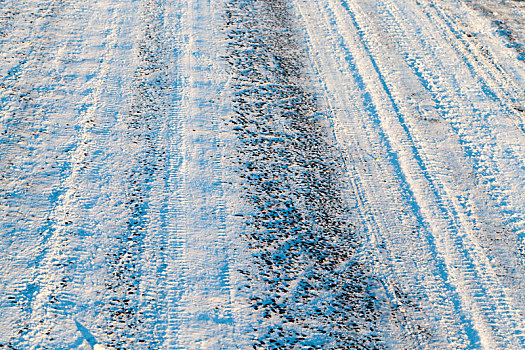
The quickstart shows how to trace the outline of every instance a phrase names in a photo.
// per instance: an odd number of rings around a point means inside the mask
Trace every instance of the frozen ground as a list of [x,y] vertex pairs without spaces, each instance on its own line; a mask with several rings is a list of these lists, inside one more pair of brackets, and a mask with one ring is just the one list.
[[525,349],[525,2],[510,0],[175,0],[0,0],[0,349]]

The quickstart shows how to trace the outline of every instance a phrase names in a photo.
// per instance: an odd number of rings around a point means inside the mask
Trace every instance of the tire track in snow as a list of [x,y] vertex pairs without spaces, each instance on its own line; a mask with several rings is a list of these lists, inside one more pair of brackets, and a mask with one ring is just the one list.
[[[455,346],[464,343],[466,336],[459,327],[453,299],[453,289],[448,284],[443,261],[436,253],[434,240],[423,224],[423,219],[406,179],[400,175],[400,160],[382,125],[382,119],[385,115],[385,97],[378,98],[376,91],[381,91],[377,81],[371,79],[370,74],[374,69],[366,57],[357,32],[350,25],[348,20],[339,21],[330,5],[321,3],[314,5],[308,2],[295,2],[308,33],[308,42],[317,72],[326,91],[327,101],[333,113],[336,138],[345,151],[346,165],[351,184],[358,197],[355,222],[362,222],[361,229],[369,235],[367,251],[377,260],[375,270],[383,286],[382,306],[388,316],[382,326],[384,337],[392,348],[419,346],[442,346],[441,330],[433,328],[433,322],[427,318],[428,308],[439,307],[438,317],[447,319],[446,326],[451,332],[447,343]],[[424,281],[425,289],[413,290],[420,282]],[[427,302],[437,297],[437,302]]]
[[[506,112],[506,117],[515,119],[519,127],[525,132],[524,115],[519,109],[523,109],[524,92],[521,86],[523,82],[523,75],[519,73],[520,62],[515,62],[504,48],[492,46],[490,42],[484,39],[495,35],[482,32],[488,29],[483,27],[484,23],[468,9],[467,5],[456,2],[444,6],[438,2],[432,1],[422,1],[417,5],[424,9],[423,18],[428,17],[431,23],[443,33],[449,40],[448,45],[453,47],[457,55],[461,57],[475,79],[477,79],[485,94],[500,104],[499,108]],[[508,64],[506,60],[517,63],[517,67]],[[496,56],[494,50],[502,50]],[[477,20],[481,23],[472,23]],[[450,11],[455,9],[455,14]],[[462,11],[465,15],[459,15]],[[501,40],[495,41],[501,44]]]
[[[104,276],[101,246],[107,243],[107,232],[113,228],[109,223],[121,214],[115,204],[119,199],[119,191],[111,191],[122,186],[115,178],[115,170],[109,163],[119,161],[110,145],[118,148],[119,142],[118,137],[112,128],[118,123],[119,103],[126,93],[118,90],[126,83],[126,76],[119,75],[119,68],[130,62],[120,57],[126,51],[124,43],[129,34],[120,26],[121,16],[126,10],[126,4],[118,4],[113,7],[103,1],[85,6],[69,3],[60,18],[69,31],[61,32],[64,44],[58,51],[60,59],[53,65],[61,77],[58,86],[69,86],[72,103],[63,115],[58,115],[63,119],[67,116],[76,133],[73,138],[75,144],[70,150],[71,171],[66,173],[62,182],[64,190],[50,214],[53,229],[45,247],[45,252],[37,265],[39,290],[29,310],[31,314],[29,347],[57,348],[79,346],[84,340],[75,324],[78,318],[99,336],[102,332],[95,319],[99,316]],[[47,157],[49,153],[43,152],[40,156]],[[78,27],[71,25],[70,21],[74,21]],[[100,32],[101,27],[109,30]],[[59,102],[63,95],[59,95]]]
[[[437,114],[431,112],[428,116],[430,119],[426,121],[422,119],[416,124],[405,117],[414,114],[414,107],[416,113],[428,113],[433,111],[427,111],[428,107],[418,111],[416,106],[407,106],[407,103],[402,99],[407,98],[410,102],[409,94],[402,90],[407,89],[412,89],[424,91],[429,86],[420,86],[418,79],[408,70],[400,64],[403,60],[396,56],[396,45],[389,42],[388,37],[392,33],[385,31],[381,31],[382,25],[378,25],[374,20],[374,12],[380,13],[388,10],[390,8],[384,4],[376,8],[366,3],[363,10],[359,9],[360,5],[355,3],[344,5],[347,2],[340,2],[332,1],[328,8],[332,9],[335,13],[336,23],[340,23],[338,32],[344,36],[345,46],[340,47],[344,49],[351,48],[346,55],[353,55],[357,56],[350,66],[355,65],[362,72],[361,75],[365,77],[364,81],[368,81],[369,91],[376,94],[382,91],[390,95],[390,100],[394,105],[398,104],[398,110],[401,114],[400,124],[405,126],[404,132],[398,128],[392,123],[390,118],[382,117],[381,122],[387,134],[395,148],[400,155],[400,159],[403,171],[406,173],[409,180],[409,188],[415,191],[416,198],[423,214],[427,218],[429,213],[428,200],[431,196],[427,197],[422,201],[420,196],[421,190],[426,187],[421,187],[421,179],[414,182],[414,175],[420,175],[418,171],[412,167],[410,158],[406,158],[407,152],[406,145],[412,144],[422,163],[423,177],[427,172],[427,178],[431,185],[430,188],[434,187],[437,200],[433,200],[438,206],[444,208],[448,213],[441,218],[426,219],[424,221],[431,222],[434,227],[432,235],[435,235],[438,231],[447,232],[448,225],[442,220],[449,216],[453,230],[448,231],[452,238],[456,236],[455,231],[462,232],[471,230],[469,223],[465,221],[465,216],[457,206],[450,198],[455,192],[451,192],[450,184],[444,183],[434,175],[439,174],[443,169],[442,165],[437,171],[434,165],[439,163],[440,159],[432,159],[435,155],[445,151],[449,153],[445,162],[454,165],[456,170],[465,172],[465,165],[468,169],[469,162],[461,164],[461,156],[462,152],[461,148],[450,143],[454,139],[447,139],[446,132],[444,138],[442,131],[443,125],[442,123],[440,128],[436,129],[441,124],[430,124]],[[492,324],[496,323],[501,325],[506,324],[513,328],[512,321],[520,318],[516,313],[516,305],[505,296],[506,292],[502,289],[494,275],[491,264],[486,261],[484,253],[480,249],[476,242],[472,242],[470,237],[464,238],[462,234],[450,241],[441,242],[438,234],[435,239],[437,251],[439,255],[444,247],[459,249],[460,255],[454,255],[461,260],[461,254],[473,254],[470,258],[466,257],[461,266],[465,269],[465,274],[462,278],[468,288],[473,288],[468,292],[464,292],[462,287],[458,288],[464,296],[463,300],[466,306],[461,306],[461,303],[455,306],[460,307],[459,311],[464,312],[468,315],[471,309],[471,300],[479,300],[479,309],[473,313],[479,312],[489,319],[488,324]],[[488,284],[488,291],[501,312],[497,312],[491,309],[485,301],[480,299],[481,293],[477,293],[471,297],[466,294],[476,291],[480,288],[474,284]],[[453,326],[456,315],[447,313],[452,316],[447,322],[450,334],[457,332],[457,326]],[[360,51],[366,52],[373,57],[376,61],[375,65],[366,67],[366,57],[362,56]],[[375,71],[379,74],[379,78],[383,77],[384,81],[380,86],[370,78],[371,72],[374,72],[374,67],[376,67]],[[379,110],[384,116],[385,111],[380,109],[388,105],[378,101],[388,101],[389,97],[387,96],[380,99],[376,99],[376,106],[380,106]],[[350,29],[347,12],[352,12],[352,16],[358,19],[354,24],[356,29]],[[518,338],[507,337],[507,340],[500,337],[498,341],[507,342],[513,346],[517,346]],[[435,329],[436,335],[441,333],[437,340],[445,341],[445,344],[452,340],[444,340],[449,336],[446,332],[442,334],[441,330]],[[321,4],[318,10],[311,10],[306,12],[306,16],[312,13],[322,12],[325,8]],[[413,38],[411,34],[406,34],[396,39],[402,43],[405,38]],[[402,28],[405,22],[400,22],[392,26],[393,32],[398,28]],[[469,346],[459,337],[457,346]],[[458,272],[451,268],[449,259],[447,270],[452,271],[452,277]],[[344,109],[353,109],[353,106],[343,102]],[[323,67],[319,70],[326,72],[331,70],[333,65],[327,68]],[[448,259],[458,252],[448,251]],[[431,145],[430,153],[422,147]],[[409,138],[408,142],[402,140],[405,133]],[[436,225],[441,226],[444,230],[435,230]],[[496,346],[496,345],[488,343],[485,339],[485,346]],[[471,344],[476,344],[476,338],[471,338]],[[491,332],[490,328],[485,327],[482,331]],[[426,91],[420,96],[428,98]],[[436,122],[443,123],[442,119],[436,119]],[[338,105],[342,102],[336,100],[334,104]],[[347,134],[348,130],[343,130],[342,135]],[[388,230],[395,230],[395,226],[391,226]],[[409,274],[414,274],[415,270],[409,271]],[[425,138],[429,138],[433,143],[428,142]],[[408,259],[414,260],[415,254]],[[428,291],[420,290],[423,295]],[[358,42],[363,42],[364,49]],[[435,148],[436,146],[441,147],[445,146],[443,149]],[[478,317],[474,322],[481,322]],[[516,291],[522,290],[518,285]],[[357,137],[360,143],[365,140],[360,139]],[[442,317],[440,312],[435,314]],[[414,291],[414,287],[411,286],[410,289]],[[383,18],[380,23],[385,23]],[[496,315],[498,315],[499,320],[496,320]],[[460,161],[455,165],[454,161]],[[474,258],[474,264],[470,261]],[[387,234],[382,231],[381,235]],[[327,25],[331,26],[334,24],[330,23]],[[433,127],[434,131],[429,132]],[[396,114],[395,111],[389,113]],[[430,125],[425,127],[425,123]],[[511,323],[506,323],[508,319]],[[331,51],[337,52],[337,49]],[[394,267],[394,270],[400,267]],[[344,111],[337,113],[342,114]],[[428,296],[433,297],[430,293]],[[388,54],[386,49],[388,46]],[[398,143],[400,139],[402,143]],[[423,298],[422,302],[426,302]],[[435,320],[431,323],[435,324]],[[477,326],[477,330],[481,329]],[[482,333],[484,337],[487,335]]]
[[167,202],[170,195],[170,157],[177,157],[170,144],[172,124],[167,120],[170,116],[173,90],[173,80],[171,68],[174,53],[166,35],[172,33],[167,27],[165,1],[144,1],[139,11],[141,20],[140,37],[137,47],[138,62],[132,85],[133,97],[125,123],[129,144],[126,148],[129,158],[124,171],[127,185],[124,204],[126,213],[125,231],[114,236],[112,251],[107,254],[108,277],[105,283],[108,301],[104,308],[104,313],[109,318],[105,330],[108,345],[116,349],[158,349],[164,344],[167,319],[163,314],[166,303],[166,288],[168,284],[168,259],[166,251],[169,245],[169,233],[165,231],[170,218],[165,214],[170,213]]
[[173,314],[174,330],[169,348],[182,349],[206,349],[242,348],[242,334],[234,335],[236,322],[231,305],[233,296],[230,275],[234,240],[230,240],[230,225],[225,203],[230,199],[223,189],[226,170],[223,160],[224,145],[220,128],[228,109],[227,96],[224,89],[228,76],[221,64],[221,53],[224,49],[220,24],[223,1],[195,0],[184,2],[181,31],[184,37],[184,47],[181,60],[181,86],[183,98],[180,113],[185,116],[181,123],[181,160],[180,181],[177,191],[184,215],[179,218],[180,250],[183,267],[183,282],[178,280],[176,310]]
[[[484,79],[483,91],[474,95],[471,91],[469,98],[475,101],[462,102],[460,107],[457,102],[451,101],[444,91],[435,95],[449,107],[451,116],[458,110],[469,112],[470,118],[450,118],[450,122],[470,155],[476,171],[479,185],[485,187],[485,191],[493,202],[498,203],[495,207],[501,207],[503,221],[506,227],[520,236],[517,246],[523,256],[524,249],[523,234],[518,234],[525,230],[525,219],[523,215],[523,199],[518,194],[522,192],[523,181],[513,169],[523,167],[523,134],[514,132],[513,121],[523,130],[523,118],[525,114],[521,111],[525,96],[521,88],[525,78],[519,64],[516,68],[505,62],[511,62],[503,49],[493,44],[486,38],[477,38],[484,29],[483,24],[472,25],[472,30],[467,31],[465,21],[475,22],[478,18],[468,11],[467,19],[462,18],[454,23],[444,8],[433,3],[420,3],[428,19],[452,38],[447,43],[455,50],[454,54],[464,61],[472,75],[468,79]],[[439,78],[430,76],[429,72],[418,72],[423,80],[429,81],[429,86],[439,87]],[[501,104],[496,109],[490,98],[496,96]],[[495,89],[498,93],[487,92],[485,87]],[[475,143],[475,138],[482,138],[485,142]],[[484,127],[489,123],[494,125],[490,128]],[[503,231],[500,227],[493,231]],[[513,191],[507,191],[510,186]],[[480,136],[472,133],[479,132]],[[505,129],[509,130],[508,135]]]
[[[61,161],[65,166],[51,175],[57,175],[45,190],[60,191],[51,202],[38,203],[34,194],[23,207],[28,217],[41,205],[44,229],[38,228],[34,220],[27,223],[27,235],[18,242],[2,231],[2,244],[9,245],[9,255],[2,256],[2,261],[11,273],[5,272],[6,302],[15,306],[8,310],[0,344],[17,348],[90,348],[97,344],[116,349],[192,348],[201,344],[234,347],[232,307],[230,302],[228,221],[223,190],[222,142],[218,133],[221,114],[226,114],[226,96],[218,96],[218,88],[224,85],[227,74],[217,75],[219,55],[209,44],[218,37],[219,13],[214,10],[218,2],[123,1],[112,3],[102,0],[88,4],[68,2],[62,13],[53,13],[48,3],[43,4],[43,30],[33,34],[25,22],[13,20],[12,28],[7,25],[5,45],[12,45],[5,55],[21,55],[23,65],[6,73],[7,82],[15,82],[14,89],[4,84],[7,110],[23,121],[23,108],[17,108],[18,98],[30,102],[16,79],[29,86],[40,73],[51,71],[57,93],[45,95],[36,102],[53,105],[30,120],[36,124],[54,121],[48,135],[34,151],[21,159],[33,167],[50,162],[51,170]],[[38,51],[26,44],[24,36],[36,36]],[[18,258],[24,277],[16,275],[15,251],[23,254]],[[51,53],[46,29],[51,37],[56,36],[56,54]],[[16,138],[10,156],[21,157]],[[45,232],[45,241],[36,236],[34,244],[29,239],[36,232]],[[26,232],[19,224],[9,229],[20,235]],[[35,165],[26,161],[34,154],[40,157]],[[43,61],[47,70],[30,70]],[[23,264],[34,264],[33,270],[25,271]],[[25,168],[34,180],[38,172]],[[19,196],[14,198],[12,208],[21,203]],[[211,94],[221,98],[221,108]],[[11,130],[7,130],[9,138],[18,136]],[[2,166],[13,166],[2,157]],[[65,113],[59,114],[59,104],[64,106]],[[34,11],[32,6],[28,2],[27,13]],[[6,173],[14,176],[18,174],[10,169]],[[7,183],[20,184],[8,177]],[[62,158],[49,162],[56,154]],[[27,114],[35,110],[25,106]]]
[[231,1],[227,3],[226,20],[229,31],[229,46],[227,58],[231,66],[234,114],[231,121],[238,138],[237,152],[239,172],[245,191],[244,200],[252,209],[242,213],[248,222],[244,236],[252,254],[241,271],[245,276],[245,285],[240,291],[246,295],[259,318],[252,331],[254,348],[383,348],[383,342],[378,336],[378,312],[373,290],[377,287],[370,276],[365,259],[361,259],[359,248],[362,238],[349,221],[350,215],[343,190],[342,159],[328,133],[328,125],[315,100],[306,90],[309,84],[303,77],[304,52],[297,40],[289,5],[280,1]]
[[[515,333],[512,329],[519,328],[519,310],[523,308],[519,301],[519,291],[523,289],[523,284],[514,279],[509,286],[503,278],[522,276],[519,259],[512,244],[513,236],[505,237],[503,241],[489,231],[496,230],[492,225],[499,225],[500,217],[505,217],[505,213],[499,209],[502,201],[496,201],[489,205],[491,199],[483,193],[471,188],[471,179],[465,176],[477,172],[470,164],[480,161],[458,146],[469,142],[461,142],[459,138],[453,139],[454,130],[446,126],[444,132],[438,132],[435,128],[423,127],[423,123],[415,123],[409,119],[404,119],[413,136],[422,158],[426,163],[427,171],[439,190],[440,201],[451,208],[450,214],[454,219],[455,231],[465,233],[452,241],[460,250],[464,249],[466,273],[463,277],[465,285],[472,289],[464,294],[473,293],[465,298],[465,313],[472,312],[477,329],[480,333],[482,344],[487,347],[503,346],[520,347],[520,336],[507,336]],[[436,96],[445,95],[443,100],[437,102],[441,108],[443,117],[447,118],[447,109],[457,103],[457,98],[450,94],[451,90],[438,81],[434,84],[423,85]],[[519,158],[519,151],[514,155],[507,152],[508,160],[495,162],[486,168],[496,172],[513,158]],[[500,181],[499,188],[494,188],[489,191],[490,195],[509,196],[509,186]],[[378,14],[394,10],[395,5],[383,1],[378,7]],[[404,23],[418,23],[414,19],[410,21],[399,19],[391,28],[404,29]],[[451,168],[457,172],[448,178],[442,176],[444,168]],[[396,39],[402,44],[405,38],[417,38],[418,36],[404,33]],[[472,150],[485,142],[490,137],[484,136],[481,141],[470,146]],[[460,194],[469,200],[462,199],[471,207],[465,210],[462,200],[454,198]],[[414,52],[418,46],[413,43],[407,45],[405,49]],[[512,105],[513,101],[509,99],[501,109],[508,110],[507,106]],[[508,331],[499,332],[492,324],[498,324],[498,329],[509,327]],[[393,87],[394,94],[404,94],[399,88]],[[397,12],[398,18],[406,15],[409,11]],[[513,121],[509,120],[508,131],[513,131]],[[463,115],[470,116],[464,112],[455,119],[466,119]],[[442,64],[438,62],[425,67],[438,67]],[[493,145],[496,149],[502,145],[500,141]],[[477,108],[481,111],[480,103],[474,99]],[[512,173],[513,168],[509,167],[504,173]],[[465,79],[461,85],[468,86],[469,82]],[[520,204],[514,203],[508,208],[515,208]],[[440,84],[442,89],[429,88]],[[440,57],[438,53],[427,57]],[[439,117],[439,123],[443,124],[444,120]],[[394,81],[391,77],[390,84],[394,86]],[[442,71],[441,79],[447,75]],[[479,305],[470,302],[475,299]],[[487,118],[486,123],[494,123]],[[483,217],[485,222],[476,218]],[[422,18],[420,14],[413,18]],[[468,128],[472,132],[477,128]],[[507,90],[512,93],[512,87]],[[389,64],[383,63],[384,68]]]
[[[164,197],[170,192],[163,183],[166,178],[163,138],[166,132],[162,119],[155,124],[154,113],[160,119],[167,108],[162,98],[170,93],[171,85],[165,76],[147,76],[159,72],[143,63],[158,59],[155,44],[139,47],[143,65],[137,69],[147,79],[132,83],[128,71],[133,72],[134,64],[129,51],[136,38],[132,37],[133,15],[138,3],[124,2],[109,4],[105,1],[83,5],[69,2],[59,14],[46,9],[46,16],[68,28],[57,35],[56,55],[50,54],[48,45],[36,45],[44,52],[32,51],[25,67],[20,68],[24,83],[31,82],[31,65],[39,61],[51,67],[51,77],[57,80],[50,93],[43,89],[38,101],[41,105],[51,99],[54,107],[36,114],[39,124],[56,117],[69,133],[66,145],[57,125],[51,124],[49,140],[42,143],[51,149],[38,149],[37,156],[42,157],[45,165],[56,153],[69,162],[70,168],[59,169],[62,185],[48,183],[51,190],[63,189],[63,196],[54,196],[56,203],[41,203],[51,221],[46,243],[41,252],[21,257],[29,262],[35,256],[35,287],[13,273],[11,277],[20,279],[12,286],[32,287],[31,293],[38,292],[31,304],[24,307],[28,315],[29,336],[17,339],[17,345],[26,348],[70,348],[88,345],[75,323],[77,319],[102,343],[111,342],[118,333],[126,330],[126,324],[111,324],[126,319],[126,305],[134,304],[139,321],[128,328],[137,333],[134,339],[130,331],[120,339],[132,348],[158,348],[164,339],[162,313],[164,274],[165,265],[162,250],[164,243],[163,215]],[[131,136],[129,129],[141,106],[148,110],[148,125],[138,126],[139,131]],[[125,263],[132,264],[140,271],[140,282],[131,281],[136,275],[124,273],[121,286],[116,277]],[[154,18],[146,26],[146,38],[153,42],[152,31],[164,32],[157,27],[161,21],[153,15],[164,13],[148,8]],[[126,207],[126,199],[144,197],[143,187],[148,193],[147,203],[137,209],[132,200]],[[141,241],[130,243],[126,239],[143,229],[148,231]],[[134,287],[139,287],[140,301],[125,294]],[[38,208],[37,197],[32,196],[27,207],[29,212]],[[145,246],[146,253],[126,260],[130,251],[137,252]],[[112,259],[114,253],[123,248],[124,258],[117,262]],[[147,220],[139,220],[144,209],[148,209]],[[18,244],[25,249],[29,241],[23,238]],[[131,97],[127,89],[131,86],[137,93]],[[126,116],[121,113],[127,107],[133,112]],[[107,286],[119,289],[116,294],[107,290]],[[141,149],[133,148],[129,141],[138,143]],[[28,171],[34,180],[40,173]],[[16,296],[15,301],[20,304],[25,298]],[[57,101],[62,101],[63,109],[56,108]],[[140,166],[149,173],[142,177]],[[155,84],[162,93],[155,95]],[[30,234],[38,234],[38,230],[29,230]],[[130,107],[125,104],[135,98]],[[22,113],[15,111],[14,115],[21,117]],[[115,304],[115,296],[122,297]],[[69,95],[71,102],[63,101]],[[56,110],[64,110],[61,116]],[[44,79],[43,86],[50,83]]]
[[[72,156],[78,143],[74,127],[76,113],[87,105],[85,101],[56,105],[61,96],[70,94],[81,84],[84,77],[68,76],[67,72],[78,57],[80,47],[77,43],[78,35],[70,28],[63,30],[61,20],[71,14],[71,7],[60,1],[37,3],[32,2],[18,3],[18,14],[8,35],[2,40],[4,64],[1,68],[7,70],[2,82],[2,128],[6,147],[1,158],[3,166],[7,166],[3,174],[6,178],[4,209],[6,213],[2,228],[2,243],[12,243],[5,251],[10,255],[3,270],[7,278],[5,291],[13,291],[8,298],[20,311],[7,314],[1,321],[7,321],[1,335],[11,335],[9,347],[28,347],[35,328],[42,325],[32,322],[33,313],[43,311],[33,307],[38,303],[38,295],[45,286],[40,286],[42,276],[40,264],[44,263],[57,230],[61,230],[68,221],[56,216],[56,212],[61,205],[60,195],[65,193],[68,187],[67,180],[73,172],[74,162]],[[59,83],[68,79],[71,86],[64,86]],[[86,22],[79,20],[78,27],[82,28]]]

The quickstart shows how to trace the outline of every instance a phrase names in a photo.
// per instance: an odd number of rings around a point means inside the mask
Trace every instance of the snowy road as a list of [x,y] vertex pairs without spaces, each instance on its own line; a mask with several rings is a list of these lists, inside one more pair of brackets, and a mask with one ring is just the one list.
[[91,0],[0,0],[0,349],[525,349],[525,3],[521,1],[413,0]]

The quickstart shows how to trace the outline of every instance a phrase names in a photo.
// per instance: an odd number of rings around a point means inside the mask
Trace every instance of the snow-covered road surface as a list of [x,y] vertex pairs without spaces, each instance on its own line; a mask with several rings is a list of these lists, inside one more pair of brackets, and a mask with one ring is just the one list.
[[525,349],[525,330],[525,2],[510,0],[185,0],[0,0],[0,349]]

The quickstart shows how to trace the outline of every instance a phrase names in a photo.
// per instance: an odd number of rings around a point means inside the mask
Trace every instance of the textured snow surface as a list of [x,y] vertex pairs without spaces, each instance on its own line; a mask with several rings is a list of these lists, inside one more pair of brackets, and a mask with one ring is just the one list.
[[0,349],[525,349],[525,1],[509,0],[0,0]]

